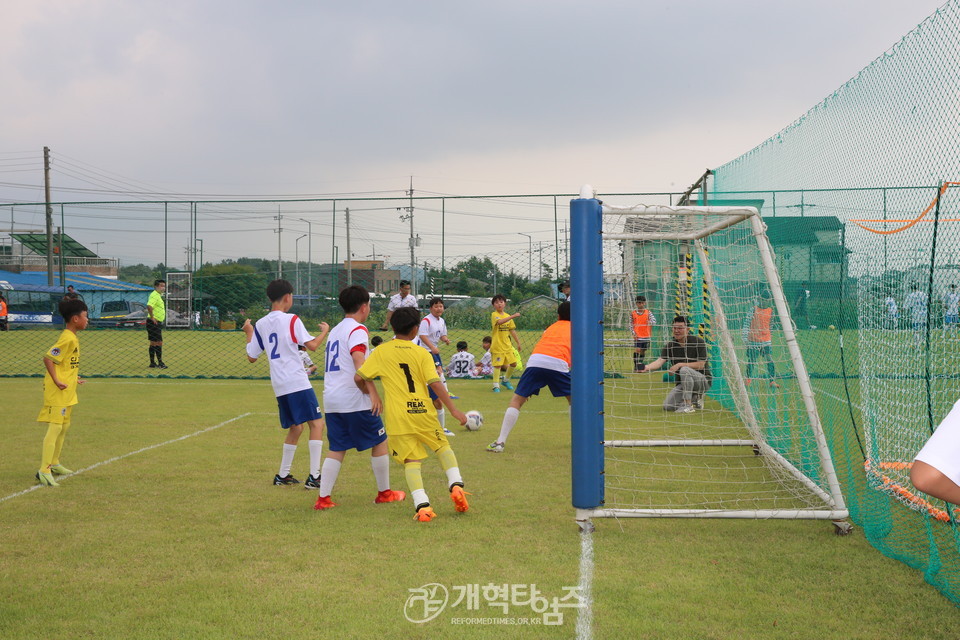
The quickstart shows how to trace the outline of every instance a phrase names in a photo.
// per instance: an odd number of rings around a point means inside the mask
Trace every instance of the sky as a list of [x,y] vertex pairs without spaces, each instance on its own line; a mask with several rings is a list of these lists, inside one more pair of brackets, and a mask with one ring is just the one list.
[[[412,181],[415,195],[573,194],[586,182],[602,193],[683,191],[705,171],[737,157],[788,125],[887,50],[941,5],[940,0],[702,0],[493,1],[476,3],[442,1],[291,2],[155,0],[7,0],[0,26],[0,204],[44,201],[42,147],[50,147],[53,202],[379,196],[402,197]],[[344,220],[332,223],[332,204],[199,207],[198,226],[208,261],[248,255],[302,259],[310,242],[313,262],[345,257]],[[431,201],[415,207],[415,233],[424,236],[418,259],[469,253],[470,245],[505,251],[560,250],[551,199],[526,202]],[[146,206],[63,207],[66,231],[101,254],[130,262],[185,261],[187,207],[170,206],[166,248],[161,208]],[[400,219],[402,201],[355,203],[351,251],[356,258],[388,253],[392,260],[407,260],[409,223]],[[0,207],[0,230],[43,226],[43,208]]]

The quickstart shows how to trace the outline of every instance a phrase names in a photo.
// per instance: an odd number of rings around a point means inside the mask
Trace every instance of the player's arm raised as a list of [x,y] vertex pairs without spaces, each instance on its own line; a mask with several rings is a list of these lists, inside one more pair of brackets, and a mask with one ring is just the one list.
[[326,337],[329,332],[329,324],[325,322],[320,322],[318,326],[321,332],[311,340],[304,342],[304,346],[311,351],[316,351],[319,346]]

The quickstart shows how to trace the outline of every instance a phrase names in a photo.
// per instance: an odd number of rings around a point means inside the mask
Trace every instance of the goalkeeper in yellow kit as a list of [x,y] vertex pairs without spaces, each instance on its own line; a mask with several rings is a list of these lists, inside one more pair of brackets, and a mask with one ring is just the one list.
[[70,426],[73,405],[77,404],[77,387],[84,382],[79,376],[79,365],[80,353],[77,332],[85,329],[88,323],[87,306],[81,299],[63,299],[58,308],[65,322],[65,328],[54,345],[45,354],[43,360],[45,368],[43,406],[37,418],[38,422],[49,424],[43,442],[41,464],[36,476],[41,485],[59,487],[53,475],[66,475],[73,472],[60,464],[60,456],[65,436]]

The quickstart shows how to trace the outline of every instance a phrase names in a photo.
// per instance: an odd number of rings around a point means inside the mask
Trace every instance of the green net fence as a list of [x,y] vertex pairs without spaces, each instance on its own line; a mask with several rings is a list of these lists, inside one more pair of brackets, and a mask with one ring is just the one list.
[[923,571],[925,578],[955,602],[960,603],[960,551],[952,507],[915,490],[908,479],[911,460],[960,395],[956,285],[960,287],[960,223],[957,181],[960,153],[955,137],[960,110],[957,73],[960,68],[960,4],[951,1],[825,100],[775,136],[716,170],[709,199],[758,202],[770,226],[771,240],[790,232],[795,242],[779,244],[777,260],[787,290],[794,300],[794,317],[825,425],[829,432],[852,517],[876,549]]
[[[0,376],[41,376],[37,359],[62,325],[55,309],[69,283],[88,304],[91,325],[82,338],[84,376],[93,377],[262,378],[268,374],[265,364],[248,365],[244,357],[242,326],[246,318],[255,321],[270,309],[265,290],[267,283],[280,276],[294,284],[294,311],[314,330],[322,320],[333,325],[343,316],[336,297],[347,284],[361,284],[372,294],[372,314],[367,324],[375,333],[384,323],[390,297],[398,293],[401,281],[409,281],[424,314],[434,296],[444,298],[452,345],[441,347],[447,363],[461,340],[479,362],[484,353],[483,338],[490,334],[491,296],[503,293],[509,300],[508,309],[523,314],[518,328],[528,350],[543,329],[556,319],[556,308],[568,270],[566,195],[547,196],[364,198],[345,200],[295,200],[192,202],[87,202],[54,204],[55,219],[64,231],[81,239],[109,233],[109,245],[138,261],[86,256],[82,259],[55,255],[50,286],[46,286],[47,264],[45,234],[37,251],[20,235],[0,255],[0,286],[10,303],[11,322],[0,353]],[[163,349],[166,370],[151,369],[145,325],[147,300],[156,279],[167,280]],[[16,204],[7,206],[17,226],[39,225],[46,212],[43,204]]]

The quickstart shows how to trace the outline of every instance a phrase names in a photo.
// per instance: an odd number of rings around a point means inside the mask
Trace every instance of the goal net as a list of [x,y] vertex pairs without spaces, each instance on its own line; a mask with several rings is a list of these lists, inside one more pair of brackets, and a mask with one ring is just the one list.
[[[708,517],[844,519],[847,514],[777,271],[776,262],[756,209],[727,207],[606,206],[593,199],[577,199],[571,204],[574,298],[572,313],[575,339],[573,349],[574,500],[581,521],[594,517]],[[683,345],[698,345],[705,359],[680,370],[682,364],[668,359],[658,371],[651,372],[667,343],[684,335]]]

